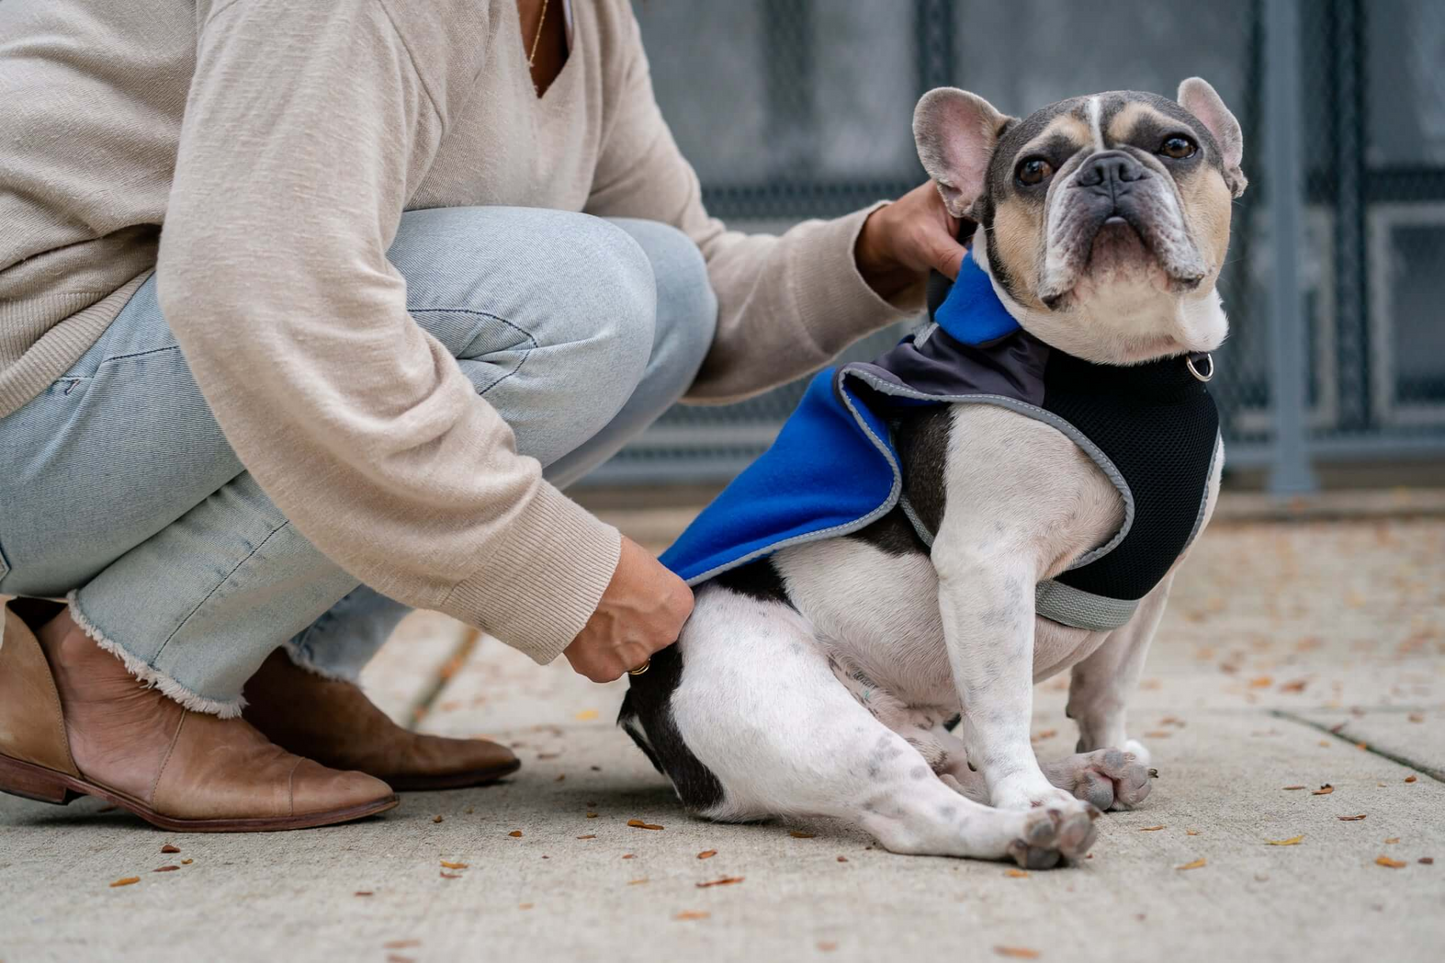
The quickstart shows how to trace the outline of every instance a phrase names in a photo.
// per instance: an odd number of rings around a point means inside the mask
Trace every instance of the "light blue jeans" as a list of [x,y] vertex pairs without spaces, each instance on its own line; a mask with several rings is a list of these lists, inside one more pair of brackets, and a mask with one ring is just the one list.
[[[0,424],[0,595],[69,596],[78,622],[135,673],[191,708],[230,716],[241,711],[243,685],[270,652],[285,644],[294,660],[325,675],[354,679],[408,609],[366,587],[319,552],[289,524],[235,457],[200,394],[157,304],[154,276],[140,288],[101,338],[64,377]],[[405,213],[388,257],[406,279],[409,312],[450,350],[477,390],[514,427],[519,451],[540,459],[551,482],[565,487],[608,458],[674,403],[691,384],[713,339],[717,307],[701,254],[686,236],[663,224],[535,209],[455,208]]]

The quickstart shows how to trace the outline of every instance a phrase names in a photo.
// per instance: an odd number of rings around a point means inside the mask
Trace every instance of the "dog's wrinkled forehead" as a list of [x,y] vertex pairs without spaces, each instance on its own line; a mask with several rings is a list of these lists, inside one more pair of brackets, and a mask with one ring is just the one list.
[[989,164],[986,193],[997,200],[1010,194],[1016,164],[1031,155],[1045,158],[1058,171],[1076,154],[1132,146],[1152,154],[1170,134],[1190,133],[1204,149],[1206,161],[1223,175],[1225,171],[1221,150],[1207,127],[1196,117],[1172,100],[1145,91],[1114,91],[1065,100],[1040,109],[1022,120],[1010,120]]

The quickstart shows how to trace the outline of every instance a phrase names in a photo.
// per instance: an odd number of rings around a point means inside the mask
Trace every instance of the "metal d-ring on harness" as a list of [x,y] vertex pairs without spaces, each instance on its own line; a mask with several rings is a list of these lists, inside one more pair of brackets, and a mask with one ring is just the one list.
[[[1186,366],[1193,377],[1199,381],[1206,383],[1212,380],[1216,371],[1215,364],[1210,353],[1203,353],[1202,355],[1186,357]],[[1208,363],[1208,373],[1201,373],[1195,365],[1196,357]]]

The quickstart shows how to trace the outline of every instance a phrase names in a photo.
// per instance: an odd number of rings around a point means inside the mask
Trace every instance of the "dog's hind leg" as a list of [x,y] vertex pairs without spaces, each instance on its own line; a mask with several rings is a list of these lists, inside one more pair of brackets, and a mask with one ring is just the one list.
[[1082,856],[1096,835],[1090,816],[1053,807],[1003,812],[966,799],[939,779],[917,749],[878,720],[838,682],[809,622],[785,604],[760,600],[718,587],[702,591],[680,643],[684,670],[671,698],[671,717],[682,740],[723,787],[721,802],[702,813],[712,818],[735,820],[787,814],[818,814],[843,818],[866,830],[894,852],[984,858],[1012,858],[1026,866],[1047,868],[1066,856]]

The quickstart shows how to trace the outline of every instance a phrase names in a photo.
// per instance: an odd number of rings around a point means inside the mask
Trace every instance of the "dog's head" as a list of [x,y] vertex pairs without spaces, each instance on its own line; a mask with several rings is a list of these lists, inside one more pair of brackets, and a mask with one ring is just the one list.
[[1025,329],[1066,352],[1100,363],[1127,364],[1179,353],[1215,349],[1228,332],[1215,286],[1227,250],[1232,200],[1244,191],[1241,127],[1212,87],[1200,78],[1182,82],[1177,103],[1147,92],[1119,91],[1061,101],[1020,120],[1003,115],[982,98],[955,88],[937,88],[920,99],[913,120],[919,155],[953,216],[978,222],[973,256],[992,277],[1007,307]]

